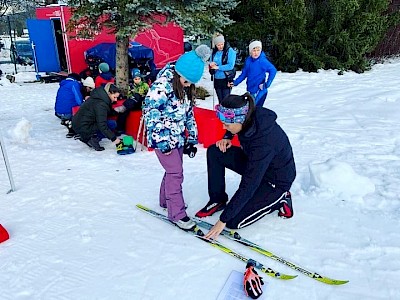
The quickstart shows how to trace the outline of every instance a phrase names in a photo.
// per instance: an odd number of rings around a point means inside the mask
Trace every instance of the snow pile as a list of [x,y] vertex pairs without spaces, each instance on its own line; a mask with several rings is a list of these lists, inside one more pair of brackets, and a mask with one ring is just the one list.
[[6,75],[2,74],[4,75],[0,77],[0,86],[9,86],[13,84],[6,78]]
[[347,200],[353,200],[360,201],[362,197],[369,193],[373,193],[375,190],[375,184],[367,177],[357,174],[349,164],[332,159],[330,159],[322,163],[313,163],[309,164],[310,178],[310,185],[318,188],[332,191],[335,194],[342,199]]
[[12,131],[12,135],[14,140],[21,143],[26,143],[29,141],[30,137],[30,131],[32,128],[32,124],[27,119],[23,118],[17,123],[17,124],[13,130]]
[[34,70],[33,66],[24,66],[20,66],[20,68],[24,67],[25,70],[14,75],[15,77],[15,81],[16,83],[29,82],[33,82],[37,80],[36,75],[36,74],[34,71]]

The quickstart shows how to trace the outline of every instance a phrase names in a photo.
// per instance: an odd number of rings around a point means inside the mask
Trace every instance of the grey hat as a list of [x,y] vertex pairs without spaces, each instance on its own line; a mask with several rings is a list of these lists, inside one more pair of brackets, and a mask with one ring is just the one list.
[[225,40],[223,35],[216,35],[218,36],[214,37],[213,42],[214,46],[215,46],[220,43],[225,43]]

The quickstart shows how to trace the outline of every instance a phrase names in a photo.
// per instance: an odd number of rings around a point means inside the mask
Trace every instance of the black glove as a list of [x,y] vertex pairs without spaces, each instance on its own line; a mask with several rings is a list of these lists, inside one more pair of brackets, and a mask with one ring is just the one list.
[[190,158],[194,158],[197,152],[197,148],[193,144],[189,143],[185,143],[183,151],[183,153],[188,155]]
[[264,283],[262,279],[254,269],[254,267],[255,263],[253,261],[249,260],[248,264],[247,262],[246,270],[244,274],[244,282],[243,282],[246,295],[252,298],[252,299],[256,299],[260,297],[262,295],[262,291],[261,287]]

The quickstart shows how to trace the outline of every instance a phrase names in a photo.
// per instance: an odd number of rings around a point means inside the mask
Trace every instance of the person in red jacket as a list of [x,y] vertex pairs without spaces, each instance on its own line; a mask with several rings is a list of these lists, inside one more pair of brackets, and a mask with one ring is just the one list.
[[100,63],[98,67],[99,71],[99,75],[96,77],[95,82],[95,86],[96,88],[102,86],[104,87],[107,83],[115,83],[115,80],[111,72],[110,71],[109,65],[107,63],[103,62],[104,63]]

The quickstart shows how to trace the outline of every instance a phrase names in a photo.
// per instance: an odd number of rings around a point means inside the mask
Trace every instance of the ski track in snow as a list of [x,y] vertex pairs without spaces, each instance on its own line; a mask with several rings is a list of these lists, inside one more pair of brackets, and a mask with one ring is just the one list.
[[[99,154],[78,141],[65,139],[66,130],[54,115],[53,108],[58,84],[19,83],[17,78],[17,84],[0,86],[2,105],[0,112],[0,125],[5,142],[17,191],[6,195],[10,185],[4,165],[0,163],[0,221],[9,231],[11,239],[0,245],[0,283],[2,300],[49,299],[186,299],[185,292],[195,296],[190,299],[215,299],[232,269],[244,271],[243,263],[176,229],[137,210],[134,205],[141,203],[152,208],[158,208],[158,190],[163,173],[153,152],[142,152],[127,156],[117,156],[113,145],[106,141],[101,144],[107,149]],[[331,278],[351,280],[348,284],[337,287],[321,284],[283,265],[227,240],[219,240],[237,251],[281,272],[299,276],[291,281],[280,281],[263,275],[267,283],[266,298],[285,299],[345,300],[354,299],[400,299],[400,289],[396,281],[400,276],[400,227],[399,223],[400,135],[399,109],[400,89],[397,83],[400,61],[376,66],[371,71],[360,75],[349,72],[339,77],[336,71],[286,74],[279,72],[270,90],[266,105],[278,114],[278,122],[287,133],[293,146],[298,174],[292,189],[295,214],[294,219],[282,220],[271,214],[252,226],[240,230],[240,234],[279,256]],[[351,164],[357,174],[368,177],[375,184],[376,190],[360,199],[343,200],[333,191],[310,186],[309,164],[324,162],[331,158]],[[207,200],[206,151],[200,146],[196,158],[184,160],[185,179],[183,188],[189,214],[193,215]],[[23,117],[33,125],[25,142],[14,138],[12,131]],[[227,172],[227,192],[231,197],[238,187],[240,178],[232,172]],[[205,101],[198,100],[201,107],[212,107],[212,96]],[[205,74],[201,84],[211,90],[209,76]],[[244,93],[245,83],[233,89],[233,93]],[[213,216],[207,220],[215,223],[218,216]]]

